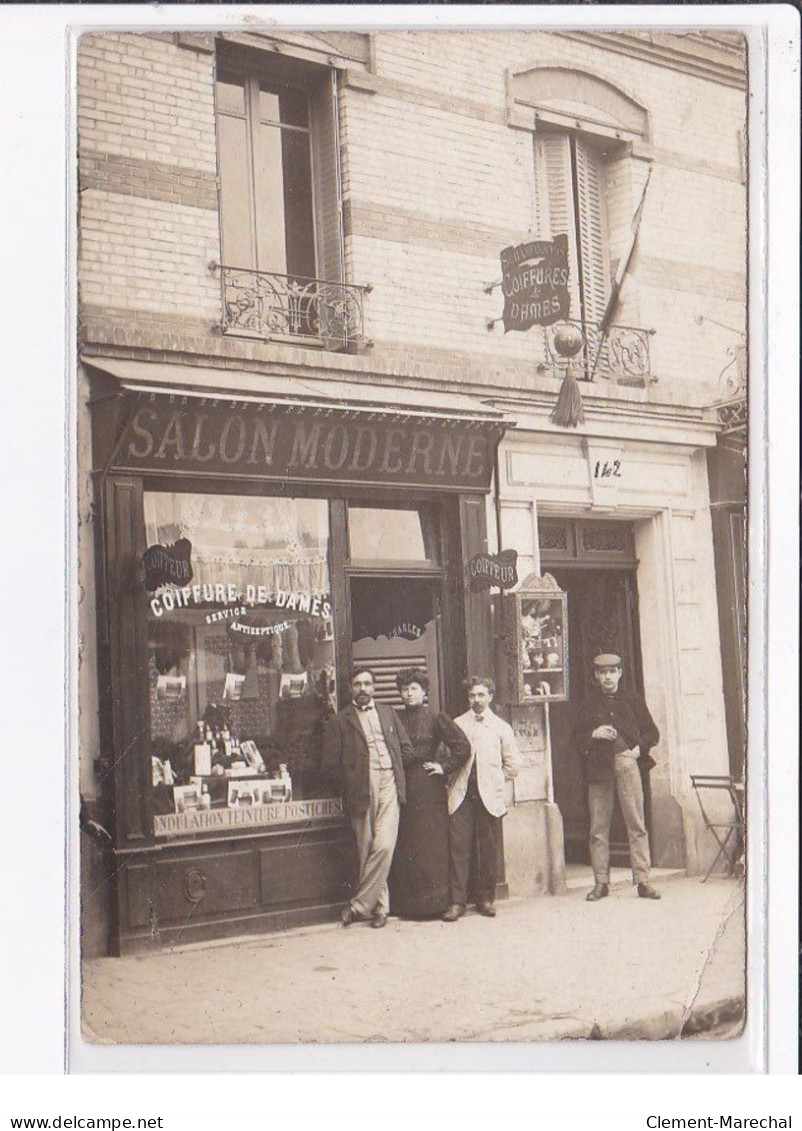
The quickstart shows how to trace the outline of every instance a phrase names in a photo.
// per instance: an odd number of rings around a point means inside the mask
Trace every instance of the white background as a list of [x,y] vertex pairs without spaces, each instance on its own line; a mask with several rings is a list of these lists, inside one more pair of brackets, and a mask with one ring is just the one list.
[[[798,465],[799,21],[795,8],[779,5],[687,7],[319,8],[4,5],[0,12],[0,114],[3,166],[0,187],[3,352],[0,381],[0,457],[3,545],[0,585],[0,662],[6,695],[0,732],[4,802],[2,809],[0,1071],[11,1074],[0,1083],[0,1115],[164,1115],[166,1129],[309,1121],[394,1123],[407,1106],[434,1121],[498,1122],[508,1107],[516,1121],[556,1127],[646,1127],[646,1116],[795,1115],[802,1131],[797,1068],[798,832]],[[65,907],[77,894],[65,888],[65,875],[76,872],[66,831],[75,770],[66,763],[73,681],[68,634],[71,488],[69,482],[73,331],[68,311],[73,215],[68,48],[70,30],[84,27],[190,26],[237,23],[246,15],[302,25],[439,26],[665,25],[751,27],[767,48],[769,89],[767,107],[759,96],[764,70],[752,39],[751,339],[753,519],[768,518],[768,562],[760,520],[752,526],[751,688],[768,672],[768,732],[764,742],[760,706],[752,701],[750,759],[766,759],[769,796],[767,841],[752,809],[750,860],[754,921],[749,945],[753,985],[760,986],[764,938],[768,960],[766,1047],[771,1078],[706,1076],[711,1057],[721,1072],[720,1050],[702,1042],[651,1047],[601,1044],[579,1047],[505,1046],[279,1050],[130,1050],[127,1071],[159,1073],[148,1077],[88,1074],[58,1078],[68,1064],[66,1032],[66,944]],[[175,1078],[172,1071],[268,1071],[278,1067],[309,1071],[538,1071],[538,1076],[428,1078],[328,1077],[318,1085],[295,1078]],[[750,1022],[752,1072],[764,1071],[760,1000]],[[762,918],[760,873],[767,843],[769,918]],[[768,189],[757,158],[768,119]],[[764,289],[762,222],[768,216],[768,295]],[[605,1072],[580,1082],[543,1070]],[[760,475],[764,422],[769,436],[767,478]],[[769,619],[765,635],[760,629],[766,599]],[[768,418],[760,410],[764,391],[768,398]],[[664,1073],[694,1072],[680,1081]]]

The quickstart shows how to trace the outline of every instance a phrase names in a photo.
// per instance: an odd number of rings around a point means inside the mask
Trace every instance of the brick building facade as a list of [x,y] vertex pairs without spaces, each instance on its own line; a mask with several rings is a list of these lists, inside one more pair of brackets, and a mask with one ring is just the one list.
[[[87,852],[86,868],[112,868],[116,903],[86,909],[87,946],[129,949],[174,936],[190,905],[199,936],[327,916],[347,878],[347,849],[333,812],[319,826],[302,810],[318,847],[290,887],[273,881],[288,823],[202,836],[158,833],[167,780],[152,780],[147,766],[184,757],[188,735],[153,730],[157,697],[186,696],[189,739],[213,697],[192,691],[197,666],[227,655],[215,678],[243,675],[255,697],[294,674],[331,704],[340,699],[351,654],[375,657],[389,674],[406,658],[429,665],[442,707],[458,714],[467,671],[491,670],[504,687],[504,613],[499,595],[468,591],[461,570],[471,554],[516,549],[520,579],[549,573],[568,596],[569,697],[527,706],[528,766],[505,819],[505,884],[513,895],[563,891],[566,861],[584,861],[587,824],[579,766],[569,740],[571,704],[585,685],[592,649],[616,646],[649,701],[662,734],[650,791],[650,832],[655,863],[697,872],[712,856],[689,786],[689,773],[728,773],[740,709],[738,539],[715,542],[708,461],[715,458],[734,357],[742,355],[746,318],[745,57],[740,38],[721,34],[481,31],[275,32],[85,34],[78,49],[79,296],[78,454],[81,791],[116,841],[104,860]],[[229,636],[203,651],[198,625],[177,615],[167,644],[139,580],[138,562],[154,531],[186,535],[208,501],[229,496],[255,530],[280,520],[295,524],[285,562],[301,590],[331,595],[333,646],[321,624],[305,668],[293,650],[237,657]],[[568,234],[571,311],[588,344],[577,360],[585,421],[563,429],[549,419],[564,376],[551,327],[503,333],[499,254],[505,246]],[[417,599],[423,635],[353,635],[363,592],[393,580]],[[385,522],[404,498],[424,534],[417,559],[396,538],[387,557],[372,541],[358,561],[358,511]],[[280,436],[297,413],[294,449],[307,453],[298,491],[269,467],[271,432],[251,415],[276,410]],[[248,587],[266,567],[267,543],[250,545],[231,524],[233,557],[209,541],[208,558]],[[284,496],[326,501],[329,523],[311,554],[312,529],[271,501]],[[642,200],[638,242],[606,335],[597,332]],[[286,752],[293,742],[276,737],[290,700],[276,703],[264,742]],[[728,513],[744,515],[738,467],[725,492]],[[324,557],[332,576],[310,581]],[[331,417],[342,432],[313,432]],[[307,798],[326,799],[310,776]]]

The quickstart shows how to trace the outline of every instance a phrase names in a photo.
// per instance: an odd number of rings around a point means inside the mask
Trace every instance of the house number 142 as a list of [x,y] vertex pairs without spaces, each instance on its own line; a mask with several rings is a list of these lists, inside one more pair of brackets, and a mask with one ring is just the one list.
[[621,478],[621,461],[617,459],[613,460],[596,460],[594,470],[594,479]]

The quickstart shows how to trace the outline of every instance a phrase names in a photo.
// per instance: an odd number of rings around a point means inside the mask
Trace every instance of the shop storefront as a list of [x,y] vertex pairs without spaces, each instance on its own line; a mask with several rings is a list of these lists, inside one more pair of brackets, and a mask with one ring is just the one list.
[[113,835],[110,868],[115,896],[110,934],[112,952],[326,920],[347,897],[354,872],[352,840],[334,783],[320,765],[325,721],[347,701],[352,661],[369,660],[376,675],[378,697],[396,703],[395,675],[402,666],[426,668],[434,705],[455,714],[464,708],[460,683],[471,666],[486,667],[492,653],[487,596],[467,591],[463,563],[487,548],[485,514],[496,450],[505,426],[503,414],[464,397],[412,393],[401,408],[376,386],[336,387],[230,372],[92,357],[85,365],[92,387],[93,462],[96,493],[101,756],[95,766],[104,822]]

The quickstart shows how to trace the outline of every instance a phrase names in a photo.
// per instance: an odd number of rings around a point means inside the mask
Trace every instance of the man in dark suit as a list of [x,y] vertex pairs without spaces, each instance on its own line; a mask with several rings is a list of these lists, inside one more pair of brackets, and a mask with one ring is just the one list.
[[388,878],[397,837],[401,804],[405,802],[405,782],[402,759],[413,755],[413,747],[394,709],[374,701],[374,679],[369,667],[354,667],[351,680],[352,702],[328,723],[324,737],[323,768],[326,774],[340,781],[343,799],[356,838],[359,861],[359,878],[356,891],[342,913],[342,926],[349,927],[354,920],[369,919],[373,928],[385,927],[389,911]]
[[590,817],[590,853],[595,883],[586,898],[593,903],[609,895],[609,841],[615,789],[618,796],[628,835],[633,881],[641,898],[660,899],[660,893],[648,882],[651,864],[649,845],[644,815],[644,800],[641,769],[649,770],[656,764],[649,751],[659,742],[659,732],[643,699],[634,692],[618,689],[623,674],[619,655],[604,653],[596,656],[593,662],[595,686],[579,706],[574,727],[575,742],[586,763]]

